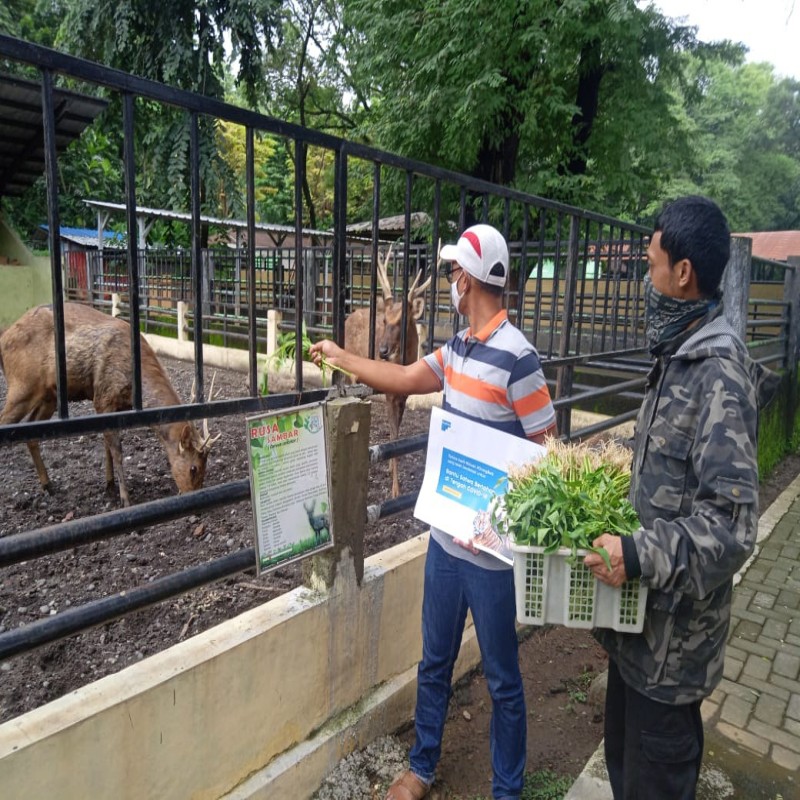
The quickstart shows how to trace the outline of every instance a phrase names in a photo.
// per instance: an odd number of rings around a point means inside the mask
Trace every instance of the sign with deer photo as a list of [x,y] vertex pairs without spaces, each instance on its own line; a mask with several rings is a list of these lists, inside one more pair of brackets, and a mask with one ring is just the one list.
[[252,506],[254,515],[257,565],[258,573],[333,546],[324,408],[320,402],[250,417],[246,419]]

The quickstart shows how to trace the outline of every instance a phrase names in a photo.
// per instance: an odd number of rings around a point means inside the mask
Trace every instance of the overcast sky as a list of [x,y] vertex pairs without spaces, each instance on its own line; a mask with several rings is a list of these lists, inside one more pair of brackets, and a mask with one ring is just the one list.
[[[653,0],[653,4],[669,17],[688,17],[688,24],[698,26],[698,37],[705,42],[726,39],[744,43],[749,48],[748,61],[757,62],[765,61],[771,63],[779,76],[800,79],[800,0]],[[640,6],[650,5],[646,0],[637,0]]]

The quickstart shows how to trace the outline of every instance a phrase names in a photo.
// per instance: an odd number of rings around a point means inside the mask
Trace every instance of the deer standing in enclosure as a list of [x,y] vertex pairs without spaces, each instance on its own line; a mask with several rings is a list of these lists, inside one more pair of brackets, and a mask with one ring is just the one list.
[[[64,318],[68,401],[92,400],[97,413],[109,413],[132,409],[132,371],[130,327],[127,323],[79,303],[64,303]],[[0,336],[0,364],[7,381],[6,402],[0,414],[0,425],[45,420],[51,417],[57,405],[53,310],[51,306],[39,306],[28,311]],[[180,493],[202,488],[209,451],[218,437],[211,438],[206,420],[202,437],[192,422],[163,423],[152,426],[165,449],[174,479]],[[143,407],[174,406],[181,402],[157,357],[144,338],[140,336]],[[118,431],[104,431],[107,490],[113,490],[115,473],[119,486],[119,493],[123,506],[131,505],[123,469],[122,453]],[[41,456],[38,441],[27,442],[42,488],[50,492],[51,484]]]
[[[410,364],[418,359],[419,338],[416,324],[424,312],[424,294],[431,282],[433,274],[421,285],[422,270],[419,271],[409,289],[405,305],[406,318],[405,351],[402,350],[402,333],[403,303],[395,302],[393,289],[387,271],[392,252],[391,246],[383,262],[378,259],[377,274],[383,297],[376,309],[375,332],[376,351],[375,358],[400,364]],[[369,358],[370,315],[369,308],[364,307],[352,312],[345,321],[344,349],[361,356]],[[397,440],[408,396],[385,393],[385,397],[391,440]],[[392,484],[392,497],[396,498],[400,493],[396,457],[391,462]]]

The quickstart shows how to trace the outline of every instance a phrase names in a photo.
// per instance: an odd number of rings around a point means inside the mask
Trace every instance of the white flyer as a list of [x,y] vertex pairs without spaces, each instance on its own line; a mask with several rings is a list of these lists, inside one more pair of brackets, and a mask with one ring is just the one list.
[[413,516],[457,538],[472,543],[477,547],[510,563],[510,559],[502,553],[506,545],[489,524],[492,503],[506,491],[508,484],[508,471],[511,466],[537,462],[546,452],[546,448],[529,440],[506,433],[435,407],[431,414],[425,473]]

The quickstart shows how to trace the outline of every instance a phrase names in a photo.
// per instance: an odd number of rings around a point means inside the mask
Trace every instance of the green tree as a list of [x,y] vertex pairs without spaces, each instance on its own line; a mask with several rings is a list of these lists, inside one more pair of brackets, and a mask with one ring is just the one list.
[[[235,82],[248,102],[253,105],[263,90],[266,58],[280,36],[280,0],[210,0],[199,5],[193,0],[174,0],[165,14],[164,4],[155,0],[102,0],[69,0],[69,8],[59,33],[58,44],[73,53],[173,86],[224,99],[226,80],[226,37],[236,64]],[[137,198],[142,203],[180,209],[189,208],[190,131],[188,114],[158,103],[140,100],[136,105]],[[221,198],[236,195],[236,176],[220,154],[217,120],[203,116],[199,119],[200,194],[203,211],[219,214]],[[121,117],[117,98],[113,98],[107,122],[118,131]]]
[[[341,34],[341,8],[337,0],[287,0],[283,8],[281,46],[273,52],[267,62],[268,90],[264,97],[264,106],[269,113],[300,125],[339,135],[350,131],[356,125],[344,106],[343,97],[347,84],[343,65],[346,61]],[[331,225],[334,163],[332,151],[304,144],[299,148],[303,166],[302,194],[305,220],[312,229]],[[292,175],[294,170],[295,149],[287,141],[285,149]]]
[[361,134],[385,147],[489,180],[572,202],[603,202],[605,210],[631,213],[642,194],[655,191],[665,147],[679,151],[687,146],[678,128],[666,142],[653,131],[653,121],[669,130],[673,114],[670,90],[680,75],[680,51],[696,46],[693,30],[667,19],[652,8],[639,9],[633,0],[541,0],[525,4],[506,0],[483,5],[477,19],[473,3],[462,0],[428,3],[417,0],[346,0],[347,21],[359,34],[350,56],[359,78],[370,76],[369,88],[359,93],[371,97],[371,114]]
[[692,126],[695,158],[674,171],[667,194],[694,191],[713,197],[725,211],[733,230],[746,231],[792,229],[800,225],[800,146],[797,139],[800,126],[800,82],[787,79],[777,82],[770,64],[732,64],[719,60],[701,63],[696,59],[690,59],[686,69],[697,89],[693,94],[677,97],[676,102],[685,106],[688,122]]

